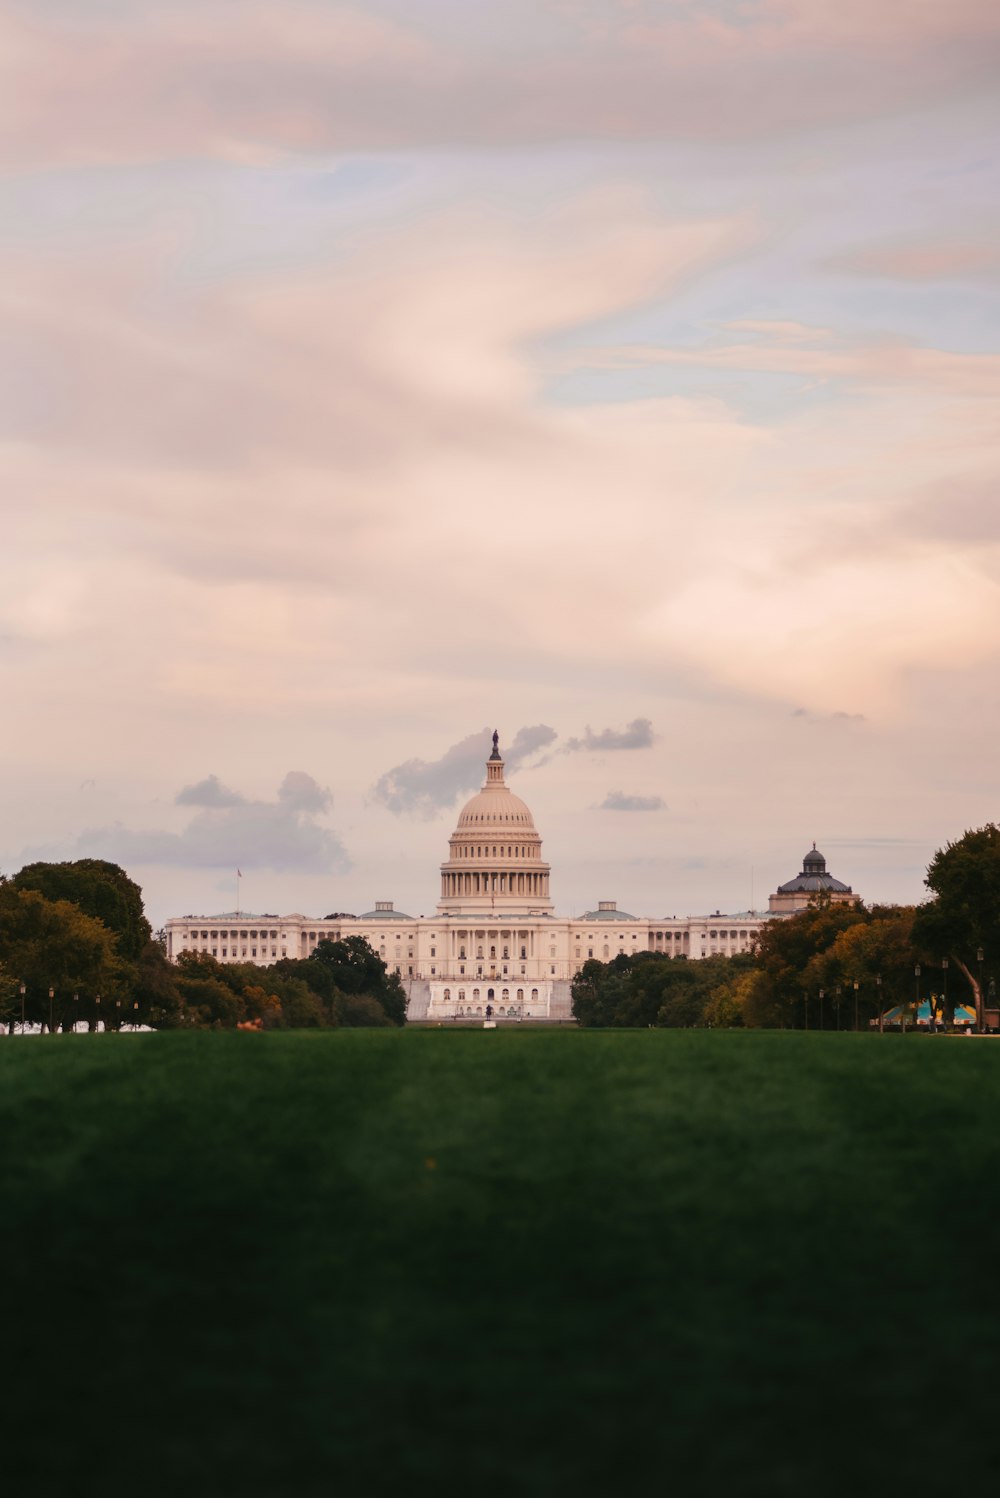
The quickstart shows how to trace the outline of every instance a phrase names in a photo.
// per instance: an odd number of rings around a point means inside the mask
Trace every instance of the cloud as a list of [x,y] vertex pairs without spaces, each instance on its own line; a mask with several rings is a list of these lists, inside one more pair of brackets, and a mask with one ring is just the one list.
[[655,741],[650,719],[638,718],[628,724],[624,730],[605,729],[595,734],[588,724],[583,738],[570,738],[562,751],[568,753],[583,751],[596,752],[626,750],[651,747]]
[[310,775],[302,771],[289,771],[284,778],[278,792],[279,803],[294,813],[318,814],[327,810],[332,802],[332,795],[328,788],[321,787]]
[[996,232],[994,228],[979,235],[941,237],[929,234],[862,245],[827,258],[822,264],[832,269],[862,276],[921,283],[951,280],[1000,279],[1000,253],[996,245]]
[[243,804],[245,800],[243,796],[223,785],[215,774],[211,774],[204,780],[181,789],[175,797],[176,804],[213,808],[229,807]]
[[[415,758],[405,762],[384,773],[373,787],[372,797],[397,815],[408,814],[430,818],[454,803],[461,794],[473,791],[483,781],[484,763],[491,751],[491,730],[485,727],[450,747],[438,760],[430,762]],[[542,724],[519,728],[508,750],[499,745],[507,770],[515,770],[538,751],[554,742],[557,737],[555,730]]]
[[989,87],[995,77],[999,25],[990,0],[951,0],[946,4],[747,0],[734,22],[696,5],[662,12],[603,5],[522,8],[501,48],[491,28],[448,7],[447,25],[428,16],[406,25],[347,4],[316,4],[303,0],[258,0],[252,7],[223,0],[111,11],[80,0],[63,20],[30,0],[9,0],[0,14],[0,51],[9,60],[0,130],[8,162],[37,164],[159,160],[198,156],[267,163],[287,152],[352,152],[451,146],[523,146],[544,141],[677,139],[730,140],[895,113],[917,99],[932,101]]
[[[196,868],[261,868],[277,872],[326,873],[346,871],[351,863],[337,834],[317,824],[316,815],[330,805],[330,795],[310,775],[294,770],[285,777],[274,802],[247,800],[221,786],[214,776],[178,794],[177,802],[204,807],[180,833],[164,830],[132,830],[118,823],[85,831],[76,839],[76,855],[106,857],[127,867],[139,864]],[[229,800],[193,801],[189,793],[215,795],[214,786]]]
[[661,796],[647,796],[626,794],[620,791],[610,791],[598,808],[604,810],[636,812],[644,812],[666,810],[666,803]]
[[848,722],[866,722],[865,714],[840,709],[827,713],[818,714],[801,707],[792,710],[791,716],[806,719],[810,722],[826,724],[831,721]]

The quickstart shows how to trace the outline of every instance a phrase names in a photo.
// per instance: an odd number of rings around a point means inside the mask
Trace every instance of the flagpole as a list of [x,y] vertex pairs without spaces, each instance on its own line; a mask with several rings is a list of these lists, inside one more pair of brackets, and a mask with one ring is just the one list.
[[241,872],[237,869],[236,876],[236,915],[239,916],[240,912],[240,886]]

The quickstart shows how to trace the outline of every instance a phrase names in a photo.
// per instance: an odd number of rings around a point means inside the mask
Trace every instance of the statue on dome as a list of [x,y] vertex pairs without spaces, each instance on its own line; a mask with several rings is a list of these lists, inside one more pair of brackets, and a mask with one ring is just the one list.
[[492,738],[494,754],[498,753],[499,734],[497,730],[494,730]]

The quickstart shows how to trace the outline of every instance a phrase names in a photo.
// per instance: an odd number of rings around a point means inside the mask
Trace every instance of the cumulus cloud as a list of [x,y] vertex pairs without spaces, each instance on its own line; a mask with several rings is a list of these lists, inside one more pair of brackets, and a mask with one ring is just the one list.
[[[383,774],[372,789],[373,798],[397,815],[405,813],[429,818],[453,804],[461,795],[472,791],[483,781],[484,763],[491,751],[491,729],[484,728],[451,746],[438,760],[429,762],[416,758],[406,761]],[[545,724],[519,728],[509,748],[499,745],[507,770],[515,770],[539,751],[554,742],[557,737],[556,731]]]
[[152,865],[199,868],[261,868],[277,872],[324,873],[344,871],[351,866],[343,845],[334,832],[318,824],[316,816],[330,805],[330,795],[312,777],[298,770],[287,774],[273,802],[247,800],[218,786],[227,799],[205,800],[219,784],[214,776],[185,791],[202,795],[201,801],[177,798],[183,804],[203,807],[180,833],[164,830],[132,830],[118,823],[82,832],[76,842],[76,855],[106,857],[125,866]]
[[604,729],[595,733],[588,724],[583,738],[570,738],[563,747],[563,752],[569,753],[583,751],[596,752],[626,750],[651,747],[655,741],[651,719],[637,718],[629,723],[624,730]]
[[321,787],[312,776],[303,771],[289,771],[284,778],[278,792],[278,802],[292,813],[301,813],[314,815],[327,811],[332,801],[332,795],[328,788]]
[[175,796],[176,804],[213,808],[229,807],[243,804],[246,798],[222,784],[216,775],[212,774],[201,781],[183,788]]
[[648,796],[628,794],[620,791],[609,791],[598,809],[615,811],[644,812],[666,810],[666,803],[661,796]]

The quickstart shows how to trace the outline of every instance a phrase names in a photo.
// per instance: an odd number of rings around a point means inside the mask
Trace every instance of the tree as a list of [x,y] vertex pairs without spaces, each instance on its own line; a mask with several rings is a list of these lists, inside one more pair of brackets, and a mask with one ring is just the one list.
[[946,954],[967,982],[979,1015],[982,1011],[979,950],[994,968],[1000,960],[1000,828],[991,822],[984,827],[967,831],[961,838],[935,853],[924,881],[934,897],[916,910],[913,935],[925,953],[940,958]]
[[37,862],[25,866],[10,880],[16,889],[37,891],[51,901],[69,901],[85,913],[100,920],[116,936],[118,953],[127,960],[136,960],[151,937],[151,928],[144,914],[141,888],[116,864],[103,860],[90,858],[61,863]]
[[11,881],[0,884],[0,961],[17,982],[26,984],[25,1011],[28,1021],[55,1028],[68,1028],[79,1018],[94,1022],[99,996],[111,1003],[124,996],[127,973],[117,956],[114,938],[101,921],[82,912],[76,905],[63,900],[50,900],[37,891],[17,889]]
[[154,939],[144,946],[132,968],[131,992],[133,1005],[138,1004],[131,1012],[132,1019],[156,1028],[175,1028],[181,1021],[182,1000],[176,970],[167,958],[164,950]]
[[839,932],[830,946],[809,961],[803,975],[803,985],[812,995],[824,988],[830,1005],[836,1005],[839,987],[842,1024],[844,1005],[850,1010],[848,1024],[853,1024],[854,982],[858,981],[858,1023],[865,1023],[882,1009],[896,1005],[909,1006],[915,996],[914,967],[920,955],[913,942],[914,906],[876,907],[866,913],[866,919]]
[[760,932],[754,950],[756,976],[744,1002],[745,1024],[756,1027],[803,1027],[806,1019],[804,995],[809,991],[808,967],[812,959],[829,948],[841,932],[866,921],[866,914],[860,905],[836,904],[823,897],[790,917],[770,920]]
[[[686,1028],[705,1024],[713,996],[722,985],[734,982],[745,973],[753,960],[748,956],[714,956],[694,962],[657,953],[644,952],[619,955],[606,964],[589,958],[572,982],[573,1013],[582,1027],[649,1027]],[[720,1000],[713,1012],[716,1024],[727,1024],[733,1008],[725,1009]]]
[[326,939],[318,942],[315,950],[302,964],[307,982],[319,992],[325,987],[332,1004],[335,990],[344,996],[361,995],[376,999],[390,1024],[401,1026],[406,1023],[406,994],[399,976],[388,972],[386,965],[364,937],[350,936],[337,941]]

